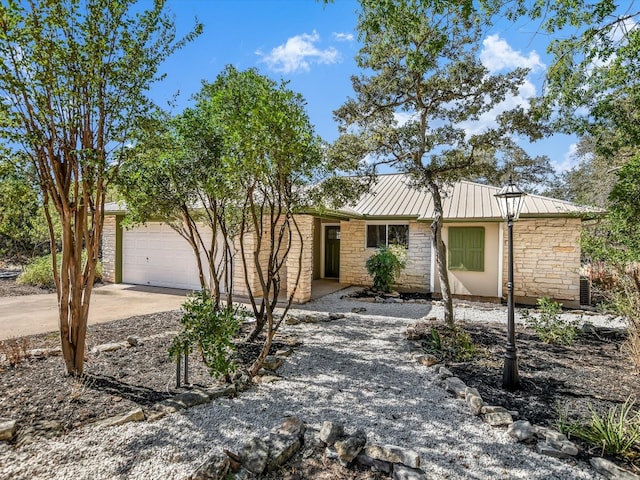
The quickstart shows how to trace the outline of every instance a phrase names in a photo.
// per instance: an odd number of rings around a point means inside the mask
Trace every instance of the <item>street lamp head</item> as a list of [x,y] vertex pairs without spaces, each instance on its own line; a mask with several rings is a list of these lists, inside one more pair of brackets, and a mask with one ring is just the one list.
[[515,221],[518,220],[524,201],[526,193],[521,190],[510,180],[509,184],[500,189],[495,196],[498,200],[498,203],[503,219]]

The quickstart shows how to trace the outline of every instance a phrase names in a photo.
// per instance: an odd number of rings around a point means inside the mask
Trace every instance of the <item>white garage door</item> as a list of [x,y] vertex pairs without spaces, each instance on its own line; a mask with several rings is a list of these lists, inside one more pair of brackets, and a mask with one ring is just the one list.
[[[154,222],[128,230],[123,231],[122,279],[124,283],[141,285],[160,286],[182,289],[199,290],[200,286],[196,258],[188,242],[168,226],[164,224]],[[200,229],[207,242],[211,238],[211,234],[204,229]]]

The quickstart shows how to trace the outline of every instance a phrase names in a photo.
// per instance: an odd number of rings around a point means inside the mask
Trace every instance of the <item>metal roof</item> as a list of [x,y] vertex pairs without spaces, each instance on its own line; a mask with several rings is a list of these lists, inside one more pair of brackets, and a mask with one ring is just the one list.
[[[368,193],[364,194],[355,205],[341,210],[345,214],[353,216],[389,218],[389,217],[414,218],[421,220],[432,220],[434,212],[433,198],[427,190],[410,187],[410,178],[404,174],[386,174],[378,176],[378,180]],[[443,211],[445,220],[497,220],[502,218],[495,195],[499,188],[467,181],[459,181],[442,191]],[[592,207],[584,206],[539,195],[530,194],[525,197],[521,217],[559,216],[572,216],[583,217],[604,214],[604,210]]]

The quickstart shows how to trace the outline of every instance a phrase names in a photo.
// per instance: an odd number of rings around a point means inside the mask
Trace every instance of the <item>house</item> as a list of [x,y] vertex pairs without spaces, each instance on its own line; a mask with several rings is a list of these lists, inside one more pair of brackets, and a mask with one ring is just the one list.
[[[301,244],[295,239],[283,278],[283,288],[291,293],[298,270],[298,255],[302,249],[302,273],[293,299],[298,303],[311,299],[314,281],[330,278],[343,285],[371,285],[372,281],[366,270],[365,261],[381,244],[398,243],[407,246],[408,262],[398,281],[399,287],[439,294],[440,287],[432,245],[430,225],[433,217],[433,203],[430,193],[409,187],[407,176],[400,174],[379,175],[378,182],[355,205],[320,216],[307,214],[296,217],[304,238]],[[578,306],[580,298],[580,238],[583,220],[603,214],[600,210],[537,195],[527,195],[520,218],[514,225],[514,294],[517,302],[534,303],[541,296],[553,298],[568,306]],[[460,180],[443,195],[444,220],[443,239],[447,247],[448,272],[452,293],[459,297],[498,301],[506,296],[507,229],[494,196],[499,188]],[[108,204],[103,239],[103,275],[108,281],[189,289],[199,288],[194,256],[187,242],[162,222],[153,222],[128,230],[120,226],[125,212],[114,204]],[[246,293],[241,260],[233,263],[234,294]],[[255,275],[249,271],[250,283],[257,285]]]

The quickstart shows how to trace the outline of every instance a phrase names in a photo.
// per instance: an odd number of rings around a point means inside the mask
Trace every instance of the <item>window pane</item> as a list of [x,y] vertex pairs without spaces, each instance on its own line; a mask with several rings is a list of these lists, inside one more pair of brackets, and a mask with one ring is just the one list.
[[409,229],[408,225],[389,225],[389,232],[388,241],[389,245],[401,245],[408,248],[408,243]]
[[368,248],[377,248],[386,244],[386,225],[367,225],[367,239],[366,244]]
[[484,240],[485,236],[484,227],[449,227],[449,242],[448,248],[449,254],[449,270],[484,271]]

